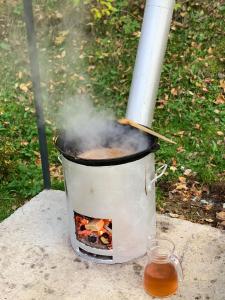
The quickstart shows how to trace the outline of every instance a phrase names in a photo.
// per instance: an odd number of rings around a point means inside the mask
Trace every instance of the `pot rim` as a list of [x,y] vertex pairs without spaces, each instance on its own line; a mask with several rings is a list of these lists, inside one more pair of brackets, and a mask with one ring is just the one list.
[[[141,151],[128,155],[120,157],[107,159],[89,159],[81,158],[77,156],[73,156],[68,154],[62,149],[63,147],[59,145],[64,142],[63,141],[63,133],[59,132],[55,139],[55,145],[58,150],[63,156],[65,158],[68,160],[77,164],[88,166],[94,166],[98,167],[101,166],[108,166],[124,164],[136,161],[148,155],[148,154],[156,152],[160,147],[158,143],[157,144],[158,138],[150,134],[143,132],[140,133],[144,135],[150,140],[151,138],[151,142],[147,148]],[[135,129],[139,131],[141,130]],[[125,125],[128,126],[130,125]]]

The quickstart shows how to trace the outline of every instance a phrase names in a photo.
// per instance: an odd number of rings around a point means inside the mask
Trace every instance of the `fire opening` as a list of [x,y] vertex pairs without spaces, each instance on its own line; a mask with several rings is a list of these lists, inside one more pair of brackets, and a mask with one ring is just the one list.
[[110,250],[112,249],[112,220],[110,219],[102,219],[94,218],[82,215],[79,214],[74,211],[75,231],[77,240],[81,242],[90,247],[99,249]]

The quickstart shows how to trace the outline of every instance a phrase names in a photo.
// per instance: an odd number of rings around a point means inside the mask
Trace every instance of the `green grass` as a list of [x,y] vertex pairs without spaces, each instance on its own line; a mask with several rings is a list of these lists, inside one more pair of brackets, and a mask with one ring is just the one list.
[[[204,0],[199,5],[190,0],[178,2],[174,16],[176,22],[172,24],[160,85],[153,126],[155,130],[175,140],[178,145],[172,145],[161,142],[161,148],[157,153],[157,165],[166,162],[173,166],[161,180],[176,182],[186,169],[192,169],[198,181],[205,184],[224,180],[225,163],[224,158],[224,136],[217,134],[225,131],[225,105],[214,103],[219,95],[225,96],[219,80],[225,80],[225,39],[223,35],[224,30],[225,8],[221,1]],[[112,5],[117,9],[109,16],[96,21],[89,15],[84,15],[84,10],[89,11],[94,0],[78,9],[73,1],[39,1],[35,3],[35,10],[40,56],[43,97],[47,120],[47,132],[52,179],[54,188],[63,188],[56,151],[53,144],[53,138],[55,127],[55,114],[66,98],[78,94],[89,93],[95,104],[101,108],[111,108],[117,117],[124,116],[131,81],[143,11],[142,2],[138,0],[130,2],[115,0]],[[0,24],[0,139],[0,178],[1,182],[0,221],[5,218],[26,201],[42,190],[43,186],[33,100],[29,74],[29,65],[27,55],[25,30],[22,18],[22,5],[15,3],[0,4],[2,20]],[[67,31],[65,40],[58,44],[55,43],[57,37],[62,36],[62,31]],[[159,189],[158,194],[160,199],[162,194]],[[63,19],[57,14],[62,13]]]

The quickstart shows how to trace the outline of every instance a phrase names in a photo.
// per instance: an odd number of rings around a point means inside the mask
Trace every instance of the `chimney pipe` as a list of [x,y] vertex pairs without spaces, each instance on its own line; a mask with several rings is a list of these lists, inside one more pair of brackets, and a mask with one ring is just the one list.
[[138,48],[136,60],[131,87],[126,115],[127,118],[135,121],[143,125],[150,126],[153,120],[153,116],[155,107],[155,103],[158,89],[162,65],[167,43],[175,0],[147,0],[145,10],[140,40]]

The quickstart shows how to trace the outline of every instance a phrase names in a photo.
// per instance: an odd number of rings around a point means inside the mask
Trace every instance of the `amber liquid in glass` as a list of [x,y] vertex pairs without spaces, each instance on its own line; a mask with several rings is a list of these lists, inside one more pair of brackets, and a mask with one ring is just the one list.
[[148,293],[153,296],[158,297],[165,297],[175,293],[178,287],[178,278],[177,273],[174,266],[170,263],[168,262],[163,263],[159,262],[151,262],[146,266],[144,276],[144,287],[147,293]]

